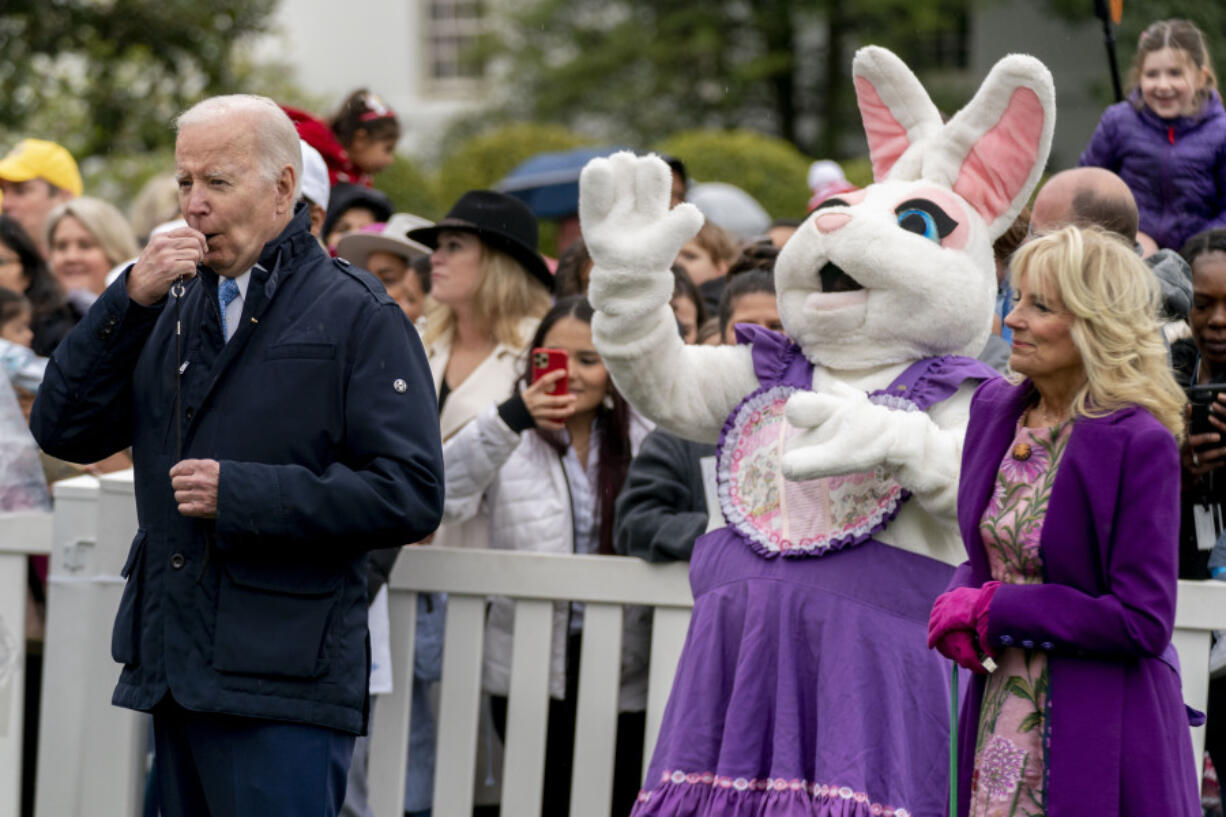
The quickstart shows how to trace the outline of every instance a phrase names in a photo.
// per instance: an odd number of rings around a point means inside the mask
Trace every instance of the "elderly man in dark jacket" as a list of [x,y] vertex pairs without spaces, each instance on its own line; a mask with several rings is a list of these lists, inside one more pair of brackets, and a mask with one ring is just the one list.
[[164,816],[334,815],[340,806],[354,736],[366,730],[369,653],[366,622],[366,551],[420,540],[436,528],[443,505],[442,459],[434,394],[426,361],[416,334],[376,278],[325,255],[310,235],[306,209],[294,207],[302,168],[298,137],[289,119],[268,99],[238,96],[208,99],[179,117],[175,159],[182,211],[190,226],[155,237],[132,266],[102,295],[53,357],[33,412],[32,429],[46,452],[73,461],[92,462],[130,445],[134,452],[139,528],[122,573],[128,579],[113,631],[112,653],[124,667],[113,697],[116,704],[153,713]]

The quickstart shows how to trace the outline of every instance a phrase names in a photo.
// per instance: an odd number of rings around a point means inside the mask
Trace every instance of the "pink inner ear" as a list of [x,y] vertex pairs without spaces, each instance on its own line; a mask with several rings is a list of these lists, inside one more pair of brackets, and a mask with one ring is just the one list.
[[862,76],[856,76],[854,80],[860,112],[866,133],[875,180],[880,181],[884,179],[894,164],[910,145],[906,129],[893,115],[886,104],[882,101],[871,82]]
[[967,155],[960,169],[954,190],[974,207],[989,224],[1010,208],[1014,199],[1024,186],[1037,159],[1044,121],[1044,111],[1038,95],[1031,88],[1017,88],[997,124],[984,134]]

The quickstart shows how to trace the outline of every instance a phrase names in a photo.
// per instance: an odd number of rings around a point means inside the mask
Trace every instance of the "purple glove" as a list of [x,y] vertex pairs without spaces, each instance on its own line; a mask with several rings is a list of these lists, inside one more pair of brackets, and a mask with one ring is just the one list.
[[968,636],[974,635],[976,631],[975,610],[980,592],[979,588],[962,587],[943,593],[935,600],[930,616],[928,627],[928,646],[933,649],[941,639],[950,632],[959,631],[966,631]]
[[963,667],[977,674],[987,674],[988,670],[979,660],[979,652],[974,638],[968,630],[955,630],[949,632],[937,640],[935,647],[942,655]]

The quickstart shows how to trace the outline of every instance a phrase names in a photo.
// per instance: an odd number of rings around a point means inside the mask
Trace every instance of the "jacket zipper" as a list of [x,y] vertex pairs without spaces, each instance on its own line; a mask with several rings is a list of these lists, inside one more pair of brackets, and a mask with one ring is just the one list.
[[[559,463],[567,493],[571,522],[572,537],[571,544],[571,553],[574,554],[577,540],[576,516],[573,501],[573,494],[565,466],[563,452],[558,452]],[[568,602],[567,624],[565,638],[569,638],[574,609],[573,602]],[[565,666],[566,640],[563,644],[564,656],[564,668]]]

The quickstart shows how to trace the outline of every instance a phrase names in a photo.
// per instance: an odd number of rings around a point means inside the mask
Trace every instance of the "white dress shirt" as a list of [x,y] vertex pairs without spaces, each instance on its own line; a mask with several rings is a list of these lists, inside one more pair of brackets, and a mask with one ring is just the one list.
[[234,279],[238,289],[238,294],[225,309],[225,338],[227,342],[237,330],[242,316],[243,306],[251,275],[251,269]]

